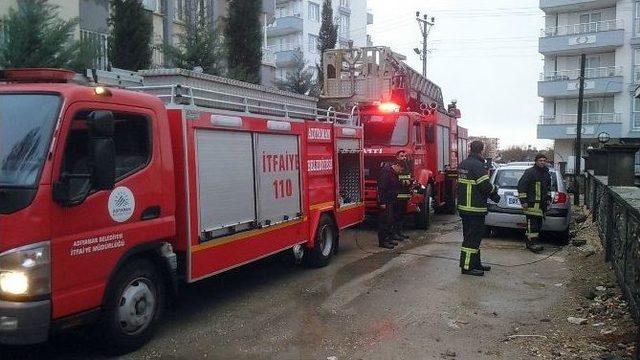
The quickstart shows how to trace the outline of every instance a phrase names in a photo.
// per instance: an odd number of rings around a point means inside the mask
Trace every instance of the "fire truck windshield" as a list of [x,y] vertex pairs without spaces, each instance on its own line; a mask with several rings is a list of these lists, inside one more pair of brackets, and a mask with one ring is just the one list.
[[13,93],[9,94],[0,94],[0,187],[35,187],[45,160],[61,101],[59,95],[28,93]]
[[408,143],[409,133],[409,117],[405,115],[389,114],[387,115],[367,115],[363,116],[364,135],[365,146],[370,146],[374,145],[383,146],[404,146]]

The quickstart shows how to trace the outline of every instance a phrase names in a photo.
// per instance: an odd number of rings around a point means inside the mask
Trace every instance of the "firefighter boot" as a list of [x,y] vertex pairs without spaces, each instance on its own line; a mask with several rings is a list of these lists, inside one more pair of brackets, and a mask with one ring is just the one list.
[[485,271],[489,271],[491,270],[491,266],[482,264],[481,257],[481,252],[482,251],[478,250],[478,255],[477,268],[482,270]]
[[385,243],[379,243],[379,247],[387,249],[394,249],[394,245],[393,244],[388,242],[383,242]]
[[480,276],[484,276],[484,270],[483,270],[477,266],[480,264],[478,253],[478,249],[468,248],[462,247],[461,252],[460,261],[461,273],[465,275]]
[[526,248],[532,252],[537,254],[538,253],[542,252],[544,249],[541,245],[537,244],[535,244],[532,240],[528,239],[526,241]]

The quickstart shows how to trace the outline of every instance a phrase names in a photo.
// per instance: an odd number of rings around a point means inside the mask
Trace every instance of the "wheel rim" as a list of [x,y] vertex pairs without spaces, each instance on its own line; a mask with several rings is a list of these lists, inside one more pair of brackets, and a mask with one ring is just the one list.
[[321,230],[320,235],[320,247],[322,255],[325,257],[329,256],[332,250],[334,239],[334,235],[332,230],[329,225],[325,225]]
[[143,331],[150,325],[155,314],[156,306],[156,298],[151,281],[145,278],[137,278],[129,283],[123,291],[119,299],[118,306],[118,322],[122,331],[128,335],[134,335]]

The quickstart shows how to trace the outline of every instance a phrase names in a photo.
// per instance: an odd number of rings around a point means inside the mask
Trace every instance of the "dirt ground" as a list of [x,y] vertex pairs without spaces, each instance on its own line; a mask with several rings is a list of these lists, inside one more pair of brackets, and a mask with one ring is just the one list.
[[587,212],[580,208],[575,208],[575,219],[587,219],[583,223],[572,225],[574,237],[572,243],[565,248],[566,254],[565,258],[570,272],[569,282],[559,283],[553,286],[566,287],[565,295],[544,313],[545,317],[535,321],[516,324],[513,329],[514,335],[504,341],[508,344],[496,344],[495,351],[501,351],[504,358],[526,358],[533,357],[545,359],[561,358],[566,359],[601,359],[605,360],[640,359],[637,353],[638,329],[634,324],[628,308],[628,304],[624,301],[611,264],[604,261],[604,252],[594,224]]

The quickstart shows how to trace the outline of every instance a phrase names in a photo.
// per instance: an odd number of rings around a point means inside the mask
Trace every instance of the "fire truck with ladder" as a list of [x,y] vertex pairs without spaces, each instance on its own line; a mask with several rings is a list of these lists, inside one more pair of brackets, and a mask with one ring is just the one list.
[[[347,113],[316,109],[316,99],[181,69],[150,70],[132,74],[92,71],[87,75],[94,81],[80,85],[74,72],[48,69],[0,70],[0,344],[29,344],[45,341],[52,332],[98,320],[107,350],[126,353],[150,339],[165,304],[180,282],[191,283],[288,249],[296,259],[317,267],[326,265],[339,246],[339,230],[361,222],[364,218],[363,131],[356,111]],[[121,88],[94,84],[118,84]]]
[[451,213],[455,212],[457,166],[466,157],[468,130],[457,125],[461,114],[454,101],[445,108],[440,87],[418,73],[402,61],[403,57],[393,52],[387,47],[350,48],[329,50],[323,54],[324,82],[322,101],[328,106],[338,109],[346,109],[357,106],[364,129],[365,161],[365,201],[367,214],[375,214],[378,210],[377,177],[382,166],[393,160],[399,151],[405,151],[410,159],[410,174],[420,190],[413,193],[407,205],[407,213],[413,214],[418,228],[427,229],[430,225],[435,210]]

